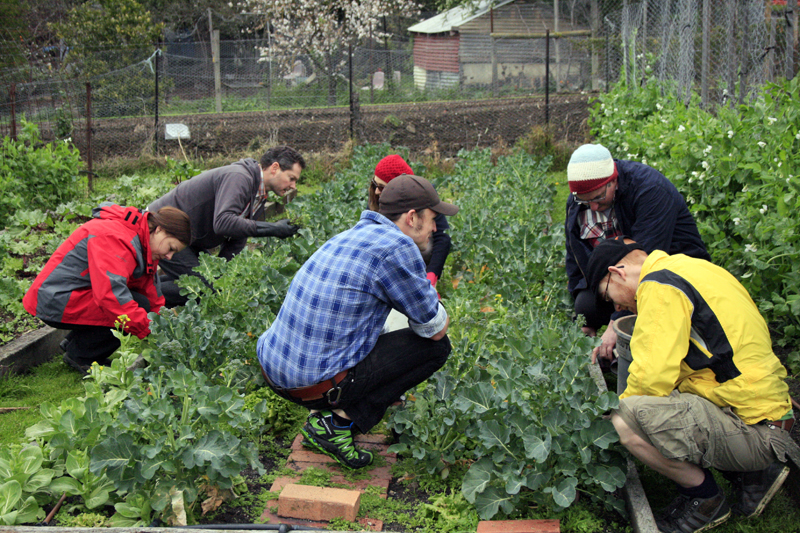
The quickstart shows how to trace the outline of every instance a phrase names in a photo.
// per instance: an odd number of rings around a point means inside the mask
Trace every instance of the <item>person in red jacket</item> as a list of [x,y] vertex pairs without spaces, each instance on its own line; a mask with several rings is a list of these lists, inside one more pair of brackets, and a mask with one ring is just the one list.
[[133,207],[124,207],[106,202],[93,210],[93,219],[77,228],[56,250],[23,298],[23,305],[27,311],[52,327],[71,331],[60,345],[65,352],[64,362],[85,375],[92,363],[109,364],[108,357],[121,345],[111,332],[119,316],[126,315],[125,331],[142,339],[150,333],[148,312],[158,312],[164,304],[156,271],[160,259],[168,259],[191,242],[190,218],[178,208],[164,207],[156,213],[142,211]]

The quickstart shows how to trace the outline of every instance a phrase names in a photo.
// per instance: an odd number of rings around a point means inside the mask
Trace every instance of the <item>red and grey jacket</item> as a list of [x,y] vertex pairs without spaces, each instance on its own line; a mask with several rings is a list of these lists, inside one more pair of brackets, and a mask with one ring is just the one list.
[[152,260],[148,222],[149,213],[144,213],[133,207],[123,207],[109,203],[105,203],[92,211],[94,219],[82,225],[56,250],[23,298],[23,305],[28,312],[41,319],[69,324],[92,325],[112,327],[118,316],[128,315],[126,331],[141,338],[150,334],[148,313],[133,300],[131,292],[137,292],[147,296],[152,312],[158,312],[164,303],[157,274],[157,261]]

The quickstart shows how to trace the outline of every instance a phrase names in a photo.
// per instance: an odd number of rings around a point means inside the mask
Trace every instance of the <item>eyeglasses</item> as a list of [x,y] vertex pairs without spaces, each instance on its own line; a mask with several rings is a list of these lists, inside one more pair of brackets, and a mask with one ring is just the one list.
[[[613,272],[609,272],[605,290],[601,295],[602,300],[606,302],[612,302],[612,299],[609,297],[608,292],[611,278],[613,274]],[[620,269],[624,268],[624,265],[615,265],[617,266],[615,267]]]
[[605,291],[601,294],[601,298],[606,302],[610,302],[611,301],[608,295],[609,285],[610,285],[610,281],[612,274],[613,273],[609,272],[608,279],[606,284]]
[[377,183],[375,179],[373,177],[373,181],[372,179],[371,184],[377,191],[381,192],[385,189],[386,185]]
[[611,182],[606,184],[604,192],[601,196],[596,197],[589,200],[582,200],[577,197],[577,193],[573,193],[573,198],[576,203],[580,205],[588,205],[591,203],[596,203],[604,201],[608,195],[608,189]]

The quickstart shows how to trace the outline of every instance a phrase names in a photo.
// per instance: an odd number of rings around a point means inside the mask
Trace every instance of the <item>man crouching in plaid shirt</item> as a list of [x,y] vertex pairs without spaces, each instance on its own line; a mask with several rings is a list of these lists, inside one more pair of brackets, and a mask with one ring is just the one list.
[[[366,433],[381,420],[387,408],[408,390],[423,382],[444,364],[451,350],[447,333],[449,318],[427,276],[420,249],[424,249],[436,228],[434,218],[438,212],[451,217],[458,212],[458,207],[441,201],[433,186],[424,178],[403,174],[392,180],[381,194],[379,212],[364,211],[357,225],[331,238],[303,265],[294,278],[281,308],[271,327],[258,339],[257,352],[267,383],[279,395],[310,410],[309,418],[302,430],[305,445],[328,455],[347,467],[362,468],[374,460],[371,452],[357,448],[353,441],[353,428]],[[409,317],[410,327],[380,335],[386,319],[392,308]]]

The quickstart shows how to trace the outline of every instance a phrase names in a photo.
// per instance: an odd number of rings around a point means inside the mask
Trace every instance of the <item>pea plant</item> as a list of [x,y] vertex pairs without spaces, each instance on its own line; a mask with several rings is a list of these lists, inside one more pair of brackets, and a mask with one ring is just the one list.
[[753,101],[741,106],[720,106],[713,114],[701,108],[696,96],[687,105],[675,98],[668,88],[651,79],[642,90],[633,93],[621,88],[600,96],[591,116],[592,131],[618,158],[639,160],[663,172],[684,195],[714,262],[727,269],[743,283],[778,336],[778,342],[791,348],[787,361],[793,373],[800,373],[800,352],[797,348],[800,336],[800,275],[797,268],[800,251],[800,222],[791,215],[800,205],[800,174],[796,162],[800,153],[800,82],[796,79],[771,84]]

